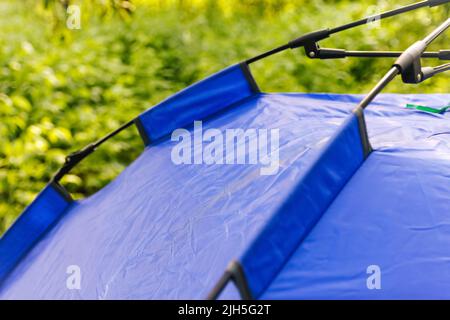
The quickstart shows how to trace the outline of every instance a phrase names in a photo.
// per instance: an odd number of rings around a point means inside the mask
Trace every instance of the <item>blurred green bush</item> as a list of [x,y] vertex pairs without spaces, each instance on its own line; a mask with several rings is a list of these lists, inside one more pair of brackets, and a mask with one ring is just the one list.
[[[65,155],[95,140],[169,95],[213,72],[283,43],[303,33],[320,28],[334,26],[383,10],[413,2],[408,0],[394,2],[369,0],[360,1],[340,0],[331,1],[319,0],[167,0],[103,1],[1,0],[0,8],[0,233],[5,230],[63,163]],[[270,91],[366,93],[390,65],[392,60],[354,59],[319,61],[305,59],[303,51],[291,51],[270,58],[251,67],[262,90]],[[449,15],[448,9],[436,8],[431,10],[424,9],[394,19],[382,20],[380,28],[358,28],[323,41],[325,46],[358,50],[402,50],[421,37]],[[105,185],[142,151],[142,143],[133,130],[128,130],[104,146],[64,179],[64,184],[78,197],[89,195]],[[442,76],[418,86],[406,86],[398,81],[389,86],[389,91],[414,93],[449,92],[448,78]],[[65,25],[67,4],[80,4],[82,18],[80,30],[68,30]],[[442,49],[448,40],[443,36],[433,47]]]

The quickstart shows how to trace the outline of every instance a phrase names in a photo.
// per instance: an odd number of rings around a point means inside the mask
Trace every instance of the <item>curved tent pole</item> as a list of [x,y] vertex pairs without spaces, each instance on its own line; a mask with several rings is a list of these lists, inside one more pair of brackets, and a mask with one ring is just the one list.
[[63,166],[58,170],[51,180],[51,182],[55,182],[58,183],[62,178],[66,174],[74,167],[85,158],[93,152],[102,144],[112,137],[129,127],[134,123],[134,119],[124,124],[117,129],[111,132],[97,141],[88,145],[80,150],[72,153],[65,158],[65,162]]
[[[399,57],[403,53],[400,51],[356,51],[340,49],[322,48],[318,48],[316,53],[314,57],[308,57],[315,59],[315,58],[324,60],[329,59],[335,59],[351,57],[368,58],[395,58]],[[441,60],[450,60],[450,50],[441,50],[437,52],[424,52],[421,57],[424,58],[435,58]]]
[[392,67],[372,90],[360,103],[356,109],[365,109],[375,98],[397,75],[401,74],[404,83],[419,83],[439,73],[450,70],[449,63],[435,68],[422,68],[420,61],[421,56],[426,49],[433,41],[447,30],[450,26],[450,19],[449,18],[424,39],[415,43],[403,52],[403,53],[397,60]]
[[[304,46],[309,58],[334,59],[349,57],[397,57],[401,56],[401,52],[372,51],[348,51],[340,49],[322,49],[318,46],[317,42],[326,38],[333,34],[362,25],[367,24],[376,19],[383,19],[421,8],[426,7],[432,7],[450,3],[450,0],[427,0],[402,7],[373,16],[369,17],[331,29],[324,29],[306,34],[284,45],[259,55],[244,62],[247,65],[282,51],[289,49],[293,49]],[[80,150],[72,153],[66,157],[64,165],[58,170],[50,181],[58,184],[61,179],[72,169],[85,158],[93,152],[102,144],[109,139],[134,124],[136,119],[133,119],[105,136],[99,140],[86,146]],[[450,60],[450,50],[442,50],[438,52],[422,52],[421,56],[425,58],[436,58],[442,60]],[[428,67],[423,73],[427,76],[441,72],[445,65],[440,68],[430,70]]]
[[[250,64],[288,49],[295,49],[300,47],[304,47],[307,56],[311,58],[328,59],[351,57],[396,57],[400,56],[401,52],[371,51],[348,51],[340,49],[320,48],[318,42],[327,38],[334,34],[363,25],[368,24],[375,20],[379,20],[391,17],[418,9],[425,7],[433,7],[450,3],[450,0],[430,0],[419,2],[375,15],[331,29],[324,29],[308,33],[281,46],[251,58],[245,61]],[[444,60],[449,60],[450,50],[446,50],[439,52],[423,52],[423,58],[438,58]]]
[[423,80],[423,81],[437,74],[450,70],[450,63],[448,63],[446,64],[434,67],[426,67],[422,68]]

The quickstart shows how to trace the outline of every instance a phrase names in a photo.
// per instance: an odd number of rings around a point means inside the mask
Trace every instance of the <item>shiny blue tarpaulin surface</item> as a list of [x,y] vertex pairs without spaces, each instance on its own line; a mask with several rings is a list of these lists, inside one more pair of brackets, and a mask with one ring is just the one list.
[[0,279],[6,278],[11,269],[13,269],[22,256],[26,255],[47,231],[59,220],[66,211],[70,204],[68,197],[61,193],[60,189],[57,185],[49,184],[41,192],[36,199],[21,215],[15,222],[14,227],[14,232],[8,231],[2,237],[0,243]]
[[[201,299],[206,297],[232,259],[240,259],[253,295],[257,298],[396,298],[423,297],[432,290],[432,297],[447,298],[450,285],[448,231],[450,216],[450,114],[433,115],[405,108],[407,102],[435,107],[449,104],[450,95],[381,95],[365,112],[370,141],[375,151],[363,162],[355,115],[350,114],[362,96],[325,94],[266,94],[257,92],[240,66],[234,66],[168,100],[138,117],[141,134],[149,143],[143,153],[112,182],[93,196],[69,204],[62,202],[54,209],[58,212],[47,233],[27,243],[33,248],[20,259],[0,255],[0,266],[7,268],[0,285],[0,298],[89,299],[133,298],[138,299]],[[176,128],[185,128],[193,135],[194,120],[202,120],[203,132],[212,128],[224,132],[229,129],[279,130],[279,169],[271,175],[261,175],[262,164],[175,164],[172,152],[179,141],[171,141],[169,134]],[[368,290],[366,267],[378,264],[382,271],[382,290]],[[67,289],[68,267],[78,266],[82,277],[80,289]],[[192,140],[191,152],[193,159],[205,143]],[[287,203],[291,214],[283,214],[280,226],[271,227]],[[27,210],[38,217],[42,212],[31,205]],[[327,178],[319,183],[310,177],[312,173]],[[273,240],[288,244],[288,250],[282,250]],[[264,262],[272,255],[274,264],[264,267]],[[5,235],[16,233],[17,223]],[[268,229],[274,238],[263,238]],[[7,245],[8,254],[16,249]]]
[[277,274],[289,257],[320,219],[323,213],[365,159],[359,130],[357,117],[352,114],[324,148],[317,158],[313,160],[305,175],[292,190],[289,196],[269,221],[265,227],[242,257],[242,266],[246,275],[247,281],[253,296],[258,298],[266,287]]
[[[450,153],[445,154],[430,150],[386,148],[372,153],[328,209],[311,233],[292,255],[289,260],[268,287],[262,296],[263,299],[444,299],[450,299],[450,246]],[[368,289],[367,280],[372,273],[372,266],[379,267],[380,275],[379,289]]]

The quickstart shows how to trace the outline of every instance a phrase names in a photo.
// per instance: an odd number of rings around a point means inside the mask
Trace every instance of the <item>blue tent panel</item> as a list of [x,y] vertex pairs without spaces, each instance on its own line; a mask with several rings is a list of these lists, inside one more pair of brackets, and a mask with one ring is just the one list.
[[[285,266],[261,297],[265,299],[450,299],[450,154],[427,150],[388,148],[373,152],[341,192],[311,233],[296,250]],[[380,290],[367,285],[367,280],[371,274],[370,266],[380,267]]]
[[221,71],[187,88],[172,96],[140,115],[136,120],[141,134],[146,145],[170,133],[174,130],[191,124],[196,120],[201,120],[226,108],[260,91],[254,81],[246,64],[238,64]]
[[14,223],[14,228],[10,228],[2,237],[0,243],[0,284],[13,269],[28,252],[63,215],[70,204],[70,200],[57,184],[48,184],[37,197]]
[[242,265],[252,296],[257,298],[276,275],[300,242],[304,239],[345,184],[364,161],[364,153],[362,140],[359,127],[358,118],[355,114],[351,114],[336,134],[324,148],[318,158],[314,160],[304,176],[291,192],[288,198],[270,220],[258,237],[241,259]]

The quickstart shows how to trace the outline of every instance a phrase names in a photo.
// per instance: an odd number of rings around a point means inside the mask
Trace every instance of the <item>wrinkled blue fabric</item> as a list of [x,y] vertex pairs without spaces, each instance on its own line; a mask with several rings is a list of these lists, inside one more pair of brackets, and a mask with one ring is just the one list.
[[317,158],[313,160],[311,166],[293,189],[287,198],[265,227],[240,260],[250,289],[253,297],[258,298],[298,245],[304,239],[345,184],[364,161],[364,154],[357,116],[352,113]]
[[[110,184],[87,199],[74,203],[60,222],[34,249],[14,271],[0,290],[0,298],[113,298],[205,298],[232,258],[239,256],[279,204],[288,194],[315,154],[348,115],[350,107],[334,106],[331,114],[328,106],[314,106],[315,113],[307,108],[315,99],[299,99],[294,95],[260,95],[203,124],[204,129],[215,128],[222,130],[229,128],[280,128],[280,170],[276,175],[262,176],[258,165],[174,165],[171,160],[171,150],[176,143],[168,140],[150,146]],[[82,273],[81,290],[68,290],[66,286],[66,267],[78,264]]]
[[[421,150],[405,148],[384,148],[372,153],[338,196],[311,233],[297,249],[263,295],[262,299],[450,299],[450,152],[442,153],[435,150]],[[379,287],[375,289],[369,277],[374,274],[371,266],[379,267]]]
[[[288,197],[326,143],[335,133],[362,96],[323,94],[255,94],[203,122],[204,129],[251,128],[280,128],[280,170],[274,176],[260,176],[260,165],[174,165],[170,157],[175,142],[164,139],[148,146],[141,155],[112,182],[94,195],[72,204],[58,223],[21,261],[0,287],[0,299],[28,298],[61,299],[108,299],[125,298],[150,299],[205,298],[231,260],[242,256]],[[382,280],[383,290],[366,293],[395,297],[397,292],[387,282],[391,271],[394,277],[399,277],[394,270],[411,263],[417,283],[431,283],[428,288],[448,275],[441,267],[446,264],[445,231],[447,208],[444,199],[449,199],[447,167],[438,159],[446,159],[450,149],[450,114],[432,115],[403,107],[407,102],[441,107],[450,101],[450,95],[382,95],[365,111],[371,143],[377,151],[371,155],[337,196],[324,215],[262,294],[262,298],[346,297],[345,292],[357,292],[363,280],[368,257],[349,266],[348,271],[331,268],[315,273],[329,261],[337,261],[334,265],[343,266],[340,253],[356,261],[363,255],[352,239],[367,235],[375,236],[366,243],[369,247],[387,245],[373,229],[377,230],[396,246],[395,254],[384,256],[375,251],[373,264],[379,263],[388,274]],[[388,159],[408,159],[412,152],[423,165],[437,163],[436,171],[423,170],[423,176],[416,175],[416,188],[395,188],[396,198],[403,203],[419,201],[427,211],[420,220],[422,210],[414,213],[411,226],[398,217],[390,218],[393,213],[404,218],[408,213],[388,199],[374,206],[380,219],[373,221],[376,215],[360,211],[367,199],[356,198],[371,190],[364,182],[365,172],[373,168],[378,170],[376,175],[369,175],[368,186],[376,180],[387,180],[395,184],[407,181],[410,173],[407,168],[417,168],[418,164],[398,162],[399,170],[391,170],[384,165]],[[319,254],[306,266],[293,259],[315,234],[314,248]],[[79,265],[82,277],[80,290],[69,290],[66,285],[67,269],[71,265]],[[342,211],[347,229],[340,232],[335,221],[329,219],[330,227],[323,233],[317,230],[331,217]],[[373,187],[374,199],[380,199],[384,191]],[[413,250],[413,244],[421,245],[420,237],[426,240],[426,250],[421,247]],[[423,191],[425,187],[433,185],[432,194]],[[300,268],[297,272],[288,266],[295,264]],[[405,239],[413,240],[410,247],[406,246]],[[396,285],[406,286],[400,277]],[[399,251],[400,239],[406,249]],[[332,248],[333,241],[343,247]],[[418,292],[419,284],[410,290]],[[382,160],[376,161],[378,151]],[[353,192],[346,191],[354,184]],[[361,175],[363,181],[354,180]]]
[[14,268],[21,258],[26,255],[46,232],[62,217],[66,210],[70,206],[70,202],[65,195],[61,194],[60,190],[53,184],[48,184],[41,192],[33,203],[25,209],[25,210],[14,223],[14,228],[10,228],[2,237],[0,243],[0,284]]

